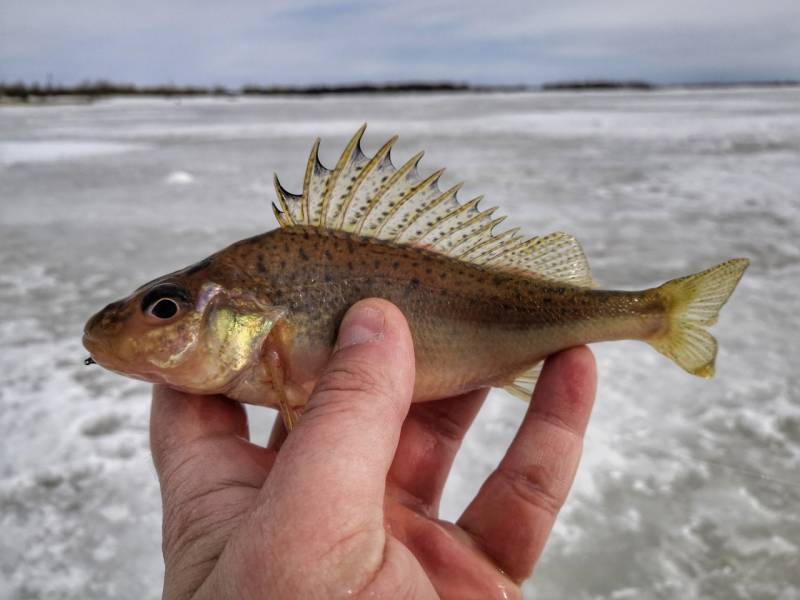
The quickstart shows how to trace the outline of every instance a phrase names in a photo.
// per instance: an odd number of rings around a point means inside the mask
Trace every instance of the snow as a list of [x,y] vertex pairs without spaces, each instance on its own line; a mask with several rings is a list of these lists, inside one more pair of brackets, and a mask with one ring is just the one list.
[[17,163],[54,161],[99,155],[127,152],[138,149],[137,145],[109,142],[93,141],[25,140],[23,141],[6,141],[0,142],[0,165],[11,165]]
[[[800,376],[795,363],[800,350],[800,245],[800,91],[792,88],[637,93],[424,95],[282,99],[115,100],[88,105],[0,107],[0,370],[0,598],[159,598],[161,585],[160,500],[147,443],[148,386],[82,365],[81,329],[91,312],[156,276],[186,265],[237,239],[271,228],[272,172],[277,171],[288,190],[298,191],[312,138],[322,136],[322,161],[331,166],[350,134],[367,120],[366,152],[374,151],[391,134],[400,133],[396,161],[426,148],[423,171],[449,166],[443,186],[465,179],[464,198],[482,193],[528,233],[568,230],[582,241],[597,280],[605,287],[635,289],[693,272],[734,256],[750,256],[752,264],[713,331],[720,343],[717,377],[710,382],[692,378],[645,346],[631,341],[594,346],[600,370],[599,394],[576,484],[525,594],[533,598],[792,598],[800,596],[797,556],[800,549]],[[442,505],[443,517],[455,519],[505,451],[526,407],[501,392],[493,392],[461,450]],[[266,439],[272,412],[250,410],[255,438]]]

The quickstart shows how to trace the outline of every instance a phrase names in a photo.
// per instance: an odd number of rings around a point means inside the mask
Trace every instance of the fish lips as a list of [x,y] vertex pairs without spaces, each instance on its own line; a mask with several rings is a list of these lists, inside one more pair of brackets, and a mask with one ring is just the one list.
[[95,364],[100,364],[105,367],[103,359],[98,360],[98,357],[103,357],[109,355],[109,349],[99,340],[90,333],[88,325],[87,324],[87,329],[84,333],[82,340],[83,347],[89,352],[89,357],[84,361],[86,365]]

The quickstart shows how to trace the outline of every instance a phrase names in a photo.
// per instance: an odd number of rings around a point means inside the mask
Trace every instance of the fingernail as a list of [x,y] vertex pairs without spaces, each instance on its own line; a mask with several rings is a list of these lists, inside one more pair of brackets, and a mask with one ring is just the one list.
[[358,306],[349,310],[341,324],[337,344],[337,350],[357,345],[381,340],[383,337],[385,321],[383,311],[367,306]]

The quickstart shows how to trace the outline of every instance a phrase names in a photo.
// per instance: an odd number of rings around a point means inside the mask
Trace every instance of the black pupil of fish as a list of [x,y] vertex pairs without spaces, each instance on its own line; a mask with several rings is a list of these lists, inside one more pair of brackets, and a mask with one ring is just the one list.
[[168,319],[176,315],[178,311],[177,303],[173,299],[162,298],[155,303],[150,310],[151,314],[160,319]]

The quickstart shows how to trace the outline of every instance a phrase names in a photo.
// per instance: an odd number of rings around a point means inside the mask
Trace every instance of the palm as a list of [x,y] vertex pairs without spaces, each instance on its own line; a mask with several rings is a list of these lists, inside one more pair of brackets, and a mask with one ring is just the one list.
[[[440,596],[447,598],[490,597],[518,597],[518,583],[527,576],[544,543],[557,510],[567,490],[575,465],[542,467],[521,474],[513,448],[456,525],[437,520],[441,492],[460,443],[485,397],[485,390],[459,397],[412,406],[404,423],[386,482],[383,510],[385,529],[383,544],[399,544],[412,559],[402,562],[403,573],[391,577],[414,587],[413,580],[429,580]],[[181,409],[175,400],[154,404],[153,422],[176,423],[172,410],[193,411],[195,432],[176,432],[176,445],[162,444],[153,448],[162,483],[165,515],[164,548],[167,571],[164,597],[191,598],[199,591],[217,566],[218,559],[237,536],[253,536],[250,524],[270,485],[270,475],[286,435],[278,423],[266,448],[249,442],[245,412],[239,404],[224,399],[184,397]],[[569,427],[569,416],[558,416],[561,405],[574,412],[578,422],[588,416],[589,400],[578,398],[570,405],[563,389],[537,391],[540,418],[527,418],[518,438],[534,431],[548,443],[549,449],[569,457],[575,454],[567,445],[580,440]],[[555,386],[559,380],[554,372],[549,378]],[[591,380],[588,368],[583,378]]]
[[[517,588],[477,548],[466,542],[470,538],[453,524],[437,520],[436,515],[443,481],[461,437],[456,431],[442,431],[443,423],[456,424],[449,412],[470,418],[485,396],[483,392],[470,395],[464,399],[446,400],[412,408],[387,482],[385,516],[392,537],[407,547],[419,561],[421,568],[408,576],[430,577],[443,597],[468,597],[469,593],[488,598],[492,590]],[[176,557],[178,564],[167,564],[168,569],[193,569],[193,577],[182,581],[190,587],[180,591],[179,596],[189,596],[195,592],[215,567],[216,561],[231,537],[236,535],[242,518],[256,507],[259,492],[266,482],[286,432],[278,420],[269,445],[265,448],[248,442],[243,436],[225,436],[204,438],[185,449],[189,457],[177,465],[170,477],[193,487],[187,502],[175,507],[170,526],[164,533],[165,555]],[[220,401],[219,409],[224,419],[234,418],[235,406]],[[422,461],[427,462],[427,473],[414,479],[409,477]],[[421,454],[419,448],[431,445],[434,440],[438,446],[436,452]],[[185,559],[196,566],[180,564]],[[169,498],[165,498],[165,508],[169,507]],[[485,587],[486,593],[475,593]]]

